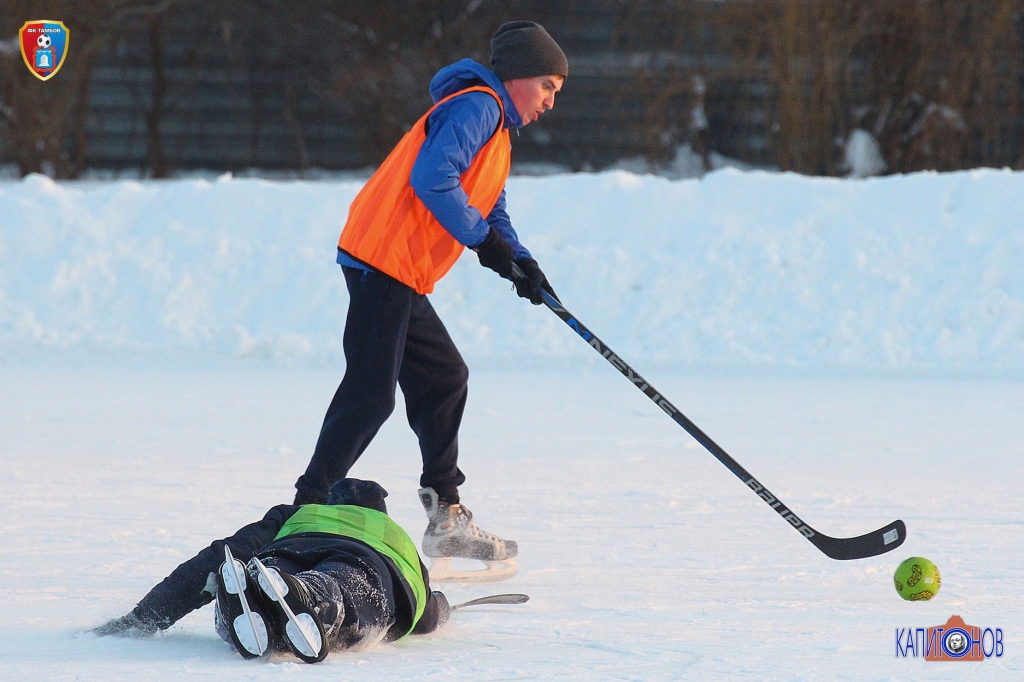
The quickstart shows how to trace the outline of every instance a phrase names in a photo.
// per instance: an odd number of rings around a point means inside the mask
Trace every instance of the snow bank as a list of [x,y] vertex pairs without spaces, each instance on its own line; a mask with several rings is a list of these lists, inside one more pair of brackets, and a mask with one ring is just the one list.
[[[699,180],[676,181],[616,172],[509,180],[509,210],[524,242],[534,251],[566,306],[637,367],[656,365],[916,371],[1024,371],[1024,222],[1024,174],[987,170],[855,180],[811,178],[788,174],[723,170]],[[347,302],[343,278],[334,261],[336,240],[359,182],[275,182],[253,179],[56,183],[39,175],[0,184],[0,357],[21,358],[41,353],[147,354],[197,358],[259,357],[313,362],[338,361]],[[432,299],[467,359],[497,362],[598,361],[556,317],[517,298],[469,253],[439,285]]]

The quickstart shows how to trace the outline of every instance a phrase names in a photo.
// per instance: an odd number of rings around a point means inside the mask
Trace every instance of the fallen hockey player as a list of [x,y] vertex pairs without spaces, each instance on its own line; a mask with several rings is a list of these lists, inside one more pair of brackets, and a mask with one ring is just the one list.
[[274,651],[289,650],[308,664],[322,661],[330,651],[360,647],[435,630],[449,620],[450,607],[443,593],[430,590],[428,574],[409,535],[386,514],[385,491],[377,482],[346,478],[333,485],[326,505],[280,505],[270,509],[260,521],[245,526],[229,537],[215,542],[178,567],[144,597],[132,611],[93,630],[98,636],[144,637],[166,629],[192,611],[216,599],[215,630],[245,658],[255,658]]
[[[429,520],[421,543],[425,555],[435,561],[430,571],[433,581],[486,581],[510,578],[516,573],[517,543],[476,527],[472,514],[461,502],[458,488],[466,481],[458,465],[458,435],[468,395],[468,368],[427,296],[468,246],[478,254],[479,263],[511,281],[513,265],[526,274],[514,283],[518,295],[540,306],[542,290],[554,293],[538,263],[519,239],[506,209],[505,187],[511,160],[510,131],[529,124],[551,109],[569,71],[566,55],[542,26],[525,20],[502,24],[491,39],[491,69],[467,58],[439,70],[428,87],[435,104],[408,131],[354,199],[338,244],[337,256],[350,295],[343,342],[346,365],[345,375],[329,406],[311,461],[296,483],[295,503],[323,502],[332,483],[346,476],[395,408],[396,385],[402,388],[409,423],[418,438],[422,459],[420,498]],[[466,559],[469,566],[487,566],[475,570],[454,566],[453,559]]]

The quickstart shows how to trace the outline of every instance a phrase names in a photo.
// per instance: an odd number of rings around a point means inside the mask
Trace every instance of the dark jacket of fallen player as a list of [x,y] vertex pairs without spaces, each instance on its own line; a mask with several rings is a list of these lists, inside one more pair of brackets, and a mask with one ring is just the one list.
[[[344,611],[331,636],[335,648],[346,648],[374,640],[393,641],[407,634],[426,634],[447,622],[450,609],[444,594],[430,590],[428,572],[407,535],[386,515],[385,490],[374,482],[344,479],[333,486],[329,505],[278,505],[269,510],[261,520],[243,527],[232,535],[216,541],[177,568],[146,595],[131,612],[94,630],[99,635],[146,636],[166,629],[192,611],[213,601],[216,588],[215,574],[224,559],[224,544],[243,564],[253,557],[291,573],[326,565],[333,566],[330,583],[338,585]],[[402,557],[381,541],[400,546],[406,539],[413,550]],[[382,521],[387,533],[374,533],[362,519]],[[330,613],[322,613],[326,626]],[[330,604],[323,604],[324,611],[330,611]]]

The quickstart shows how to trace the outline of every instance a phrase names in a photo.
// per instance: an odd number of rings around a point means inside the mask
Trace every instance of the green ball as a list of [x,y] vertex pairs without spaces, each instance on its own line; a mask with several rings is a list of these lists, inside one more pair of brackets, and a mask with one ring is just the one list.
[[941,577],[938,569],[932,561],[922,557],[912,557],[903,561],[897,568],[894,574],[895,589],[903,599],[911,601],[922,601],[932,599],[938,592],[941,585]]

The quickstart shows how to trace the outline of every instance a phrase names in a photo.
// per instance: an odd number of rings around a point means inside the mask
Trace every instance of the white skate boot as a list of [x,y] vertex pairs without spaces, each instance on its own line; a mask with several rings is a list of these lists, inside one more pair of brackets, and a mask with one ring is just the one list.
[[[429,570],[431,582],[489,582],[510,579],[519,570],[514,558],[519,551],[516,542],[503,539],[476,527],[472,520],[472,513],[461,504],[440,503],[436,492],[431,488],[424,488],[419,491],[420,498],[428,517],[428,525],[425,532],[422,546],[425,555],[433,560]],[[472,565],[473,561],[483,562],[483,568],[453,566],[453,561],[464,560],[458,563]]]

